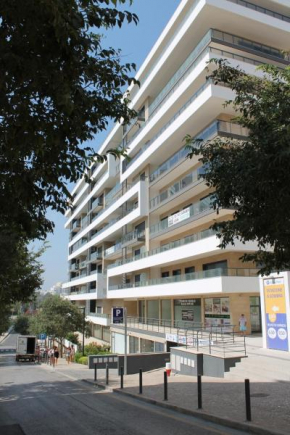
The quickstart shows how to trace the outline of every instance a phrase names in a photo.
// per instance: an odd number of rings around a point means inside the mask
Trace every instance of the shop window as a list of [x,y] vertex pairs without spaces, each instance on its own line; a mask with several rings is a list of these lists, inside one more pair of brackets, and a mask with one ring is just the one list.
[[155,342],[155,352],[164,352],[164,343]]
[[129,336],[129,352],[132,353],[139,353],[139,341],[138,337]]
[[141,353],[152,352],[154,352],[154,341],[144,339],[140,339],[140,349]]

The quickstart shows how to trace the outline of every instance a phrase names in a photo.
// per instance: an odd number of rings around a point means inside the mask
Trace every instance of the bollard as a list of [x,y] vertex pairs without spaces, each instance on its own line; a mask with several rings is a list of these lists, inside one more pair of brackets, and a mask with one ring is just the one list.
[[246,409],[246,419],[247,421],[251,421],[252,420],[251,415],[251,407],[250,390],[250,383],[249,379],[245,379],[245,391]]
[[165,370],[164,375],[164,401],[167,401],[168,399],[168,389],[167,378],[167,374]]
[[109,385],[109,367],[107,363],[106,366],[106,385]]
[[94,380],[96,383],[97,379],[97,364],[94,364]]
[[140,367],[139,372],[139,394],[142,394],[143,390],[142,377],[142,370]]
[[198,409],[202,409],[202,386],[201,375],[199,375],[197,376],[198,384]]
[[122,366],[121,365],[120,369],[121,383],[120,388],[123,389],[123,381],[124,371],[124,367]]

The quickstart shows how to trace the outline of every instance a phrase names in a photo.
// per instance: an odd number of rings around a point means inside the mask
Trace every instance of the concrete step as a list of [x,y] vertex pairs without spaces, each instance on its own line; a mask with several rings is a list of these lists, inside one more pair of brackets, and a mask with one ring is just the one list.
[[246,359],[242,359],[241,362],[237,363],[235,367],[231,368],[229,372],[225,374],[225,378],[228,379],[232,378],[233,376],[237,378],[247,378],[266,381],[290,381],[290,364],[283,361],[276,360],[272,358],[260,357],[249,357]]

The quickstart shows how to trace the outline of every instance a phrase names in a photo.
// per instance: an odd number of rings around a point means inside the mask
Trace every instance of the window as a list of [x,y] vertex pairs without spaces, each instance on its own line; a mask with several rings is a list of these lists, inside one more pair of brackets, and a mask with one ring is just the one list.
[[181,275],[181,269],[176,269],[178,270],[173,270],[172,274],[173,276],[177,276]]
[[189,267],[186,267],[185,270],[185,274],[188,274],[196,272],[195,271],[195,267],[193,266]]
[[103,307],[101,306],[97,306],[96,312],[99,314],[102,314],[103,312]]
[[209,270],[222,269],[227,269],[227,260],[223,260],[223,261],[214,262],[212,263],[208,263],[203,265],[203,270],[205,271]]
[[134,252],[134,256],[137,256],[141,254],[141,250],[140,249],[136,249]]
[[139,273],[137,276],[136,274],[134,278],[135,284],[137,284],[138,285],[141,281],[141,276]]
[[139,233],[140,232],[144,231],[145,229],[145,221],[143,221],[143,222],[135,226],[135,231]]
[[169,273],[170,272],[166,271],[161,273],[163,274],[161,275],[163,279],[164,278],[169,277]]
[[95,313],[96,311],[96,301],[94,300],[90,300],[90,313]]

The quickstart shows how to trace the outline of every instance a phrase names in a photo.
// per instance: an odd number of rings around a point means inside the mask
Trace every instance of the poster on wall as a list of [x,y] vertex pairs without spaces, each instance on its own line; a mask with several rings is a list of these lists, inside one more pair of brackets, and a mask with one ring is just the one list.
[[193,321],[194,319],[194,311],[192,310],[182,310],[182,320],[187,321]]
[[267,343],[267,347],[271,349],[288,351],[288,333],[287,328],[286,305],[285,295],[284,278],[270,278],[263,280],[264,298],[265,303],[266,325]]
[[229,298],[206,298],[204,302],[205,312],[205,327],[211,329],[209,328],[222,327],[223,332],[231,332],[232,330],[231,324],[230,311]]

